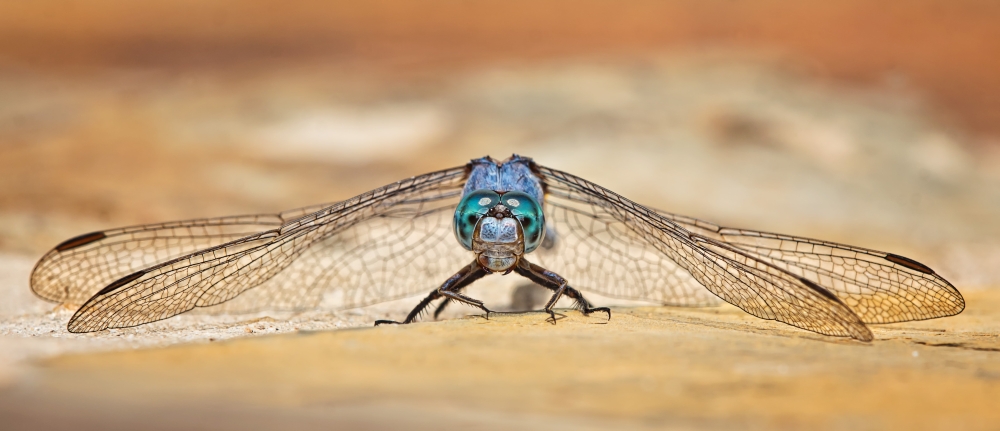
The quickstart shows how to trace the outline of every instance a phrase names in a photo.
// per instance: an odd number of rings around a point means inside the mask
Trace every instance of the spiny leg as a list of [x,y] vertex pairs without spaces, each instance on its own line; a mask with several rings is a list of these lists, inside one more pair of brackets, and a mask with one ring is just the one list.
[[542,286],[554,291],[552,298],[547,303],[544,310],[550,314],[549,322],[556,324],[555,314],[551,309],[563,294],[573,299],[577,308],[581,310],[585,316],[595,312],[606,312],[610,321],[611,313],[609,307],[593,307],[591,303],[585,299],[581,292],[573,288],[568,286],[566,280],[560,276],[542,267],[529,262],[526,259],[522,258],[514,269],[517,273]]
[[[422,300],[418,304],[407,316],[405,320],[401,322],[390,320],[376,320],[373,326],[378,326],[382,324],[408,324],[413,322],[424,310],[429,304],[441,296],[436,287],[429,295]],[[455,277],[453,276],[449,281]]]
[[439,317],[439,316],[444,310],[452,301],[450,298],[445,298],[436,308],[433,314],[433,317],[436,321]]
[[[475,262],[473,263],[463,268],[458,272],[443,283],[440,287],[435,289],[426,297],[407,315],[406,319],[402,322],[387,320],[376,320],[375,326],[382,324],[407,324],[411,323],[420,315],[431,302],[444,296],[441,290],[450,289],[460,290],[468,285],[489,273]],[[484,309],[487,313],[487,318],[490,311],[484,308],[481,302],[479,308]],[[441,307],[435,313],[435,319],[442,308]],[[449,301],[451,297],[446,297],[445,301]]]
[[[436,321],[439,317],[439,315],[443,312],[445,308],[453,302],[453,299],[447,297],[438,305],[433,313],[433,317]],[[461,291],[469,284],[465,284],[467,285],[462,287],[456,290],[457,293],[461,293]]]
[[490,273],[488,270],[479,265],[478,261],[473,261],[469,266],[464,269],[470,271],[468,277],[474,277],[469,282],[448,284],[447,282],[437,290],[440,295],[445,297],[445,301],[458,301],[483,310],[486,314],[487,319],[492,311],[485,307],[482,301],[469,297],[459,292],[473,281],[478,279]]
[[[436,321],[438,319],[440,314],[445,310],[444,309],[454,301],[450,298],[446,298],[441,302],[440,302],[433,313],[433,317]],[[461,290],[458,291],[461,293]]]
[[[433,317],[436,321],[438,319],[440,314],[445,310],[445,308],[454,301],[450,298],[446,298],[441,302],[440,302],[433,313]],[[460,289],[458,291],[460,294],[464,287]]]

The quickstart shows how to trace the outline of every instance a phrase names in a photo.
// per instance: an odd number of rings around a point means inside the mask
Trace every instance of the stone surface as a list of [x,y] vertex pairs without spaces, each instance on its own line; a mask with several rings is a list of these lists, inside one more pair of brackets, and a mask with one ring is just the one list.
[[[567,310],[557,325],[547,324],[539,312],[475,316],[404,326],[313,331],[214,342],[207,339],[170,347],[69,355],[36,361],[0,391],[0,414],[21,425],[40,424],[61,428],[174,428],[225,429],[270,428],[439,429],[443,428],[512,429],[776,428],[795,429],[991,429],[1000,418],[996,404],[1000,390],[1000,291],[968,291],[968,309],[958,317],[874,327],[875,342],[865,343],[822,336],[749,316],[734,307],[691,309],[660,307],[617,307],[611,320]],[[234,420],[220,425],[217,414]]]

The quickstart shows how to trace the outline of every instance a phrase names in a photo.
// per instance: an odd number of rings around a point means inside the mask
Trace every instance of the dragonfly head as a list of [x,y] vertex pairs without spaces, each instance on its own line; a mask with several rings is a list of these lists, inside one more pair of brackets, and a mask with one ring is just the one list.
[[465,248],[476,253],[479,264],[484,268],[493,272],[509,272],[515,266],[522,255],[535,250],[545,237],[544,218],[540,205],[528,194],[516,191],[506,192],[499,192],[491,190],[475,190],[465,195],[456,209],[454,224],[456,237]]

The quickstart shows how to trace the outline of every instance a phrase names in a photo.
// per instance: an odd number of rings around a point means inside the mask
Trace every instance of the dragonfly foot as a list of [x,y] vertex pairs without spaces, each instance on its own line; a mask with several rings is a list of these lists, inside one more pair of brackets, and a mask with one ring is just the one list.
[[[554,311],[550,310],[543,310],[550,314],[550,316],[545,321],[552,324],[553,325],[555,325],[559,319],[567,317],[563,314],[559,313],[555,313]],[[559,316],[558,318],[555,316]]]
[[485,314],[483,317],[487,320],[489,320],[490,313],[495,313],[494,311],[490,310],[480,303],[475,305],[482,310]]
[[610,322],[611,314],[609,307],[597,307],[595,308],[585,308],[581,311],[586,317],[593,313],[598,312],[603,312],[607,313],[607,318]]
[[382,324],[393,324],[397,325],[404,324],[404,323],[396,321],[388,320],[377,320],[374,322],[374,326],[378,326]]

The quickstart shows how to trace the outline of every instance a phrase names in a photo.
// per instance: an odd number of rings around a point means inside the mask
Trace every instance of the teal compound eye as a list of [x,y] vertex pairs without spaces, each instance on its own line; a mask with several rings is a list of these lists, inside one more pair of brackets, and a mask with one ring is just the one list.
[[495,206],[500,202],[501,198],[499,194],[494,191],[482,189],[470,192],[463,197],[457,206],[454,217],[454,224],[456,239],[468,250],[472,250],[473,235],[478,222]]
[[545,223],[541,205],[532,197],[524,192],[513,191],[503,194],[500,199],[502,204],[508,208],[521,225],[524,236],[525,248],[524,252],[528,253],[534,250],[540,245],[544,238],[545,232]]

